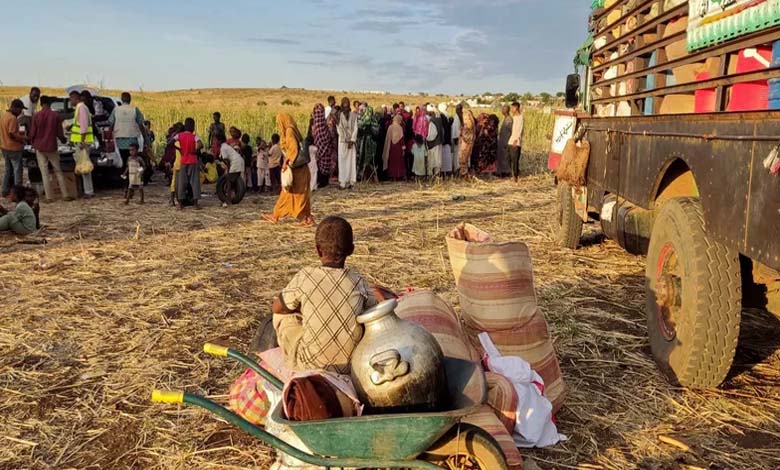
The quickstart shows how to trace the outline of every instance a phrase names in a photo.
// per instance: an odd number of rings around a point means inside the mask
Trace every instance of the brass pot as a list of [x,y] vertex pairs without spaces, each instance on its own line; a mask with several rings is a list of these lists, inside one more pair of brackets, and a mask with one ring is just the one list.
[[399,318],[394,311],[397,305],[397,300],[388,300],[358,316],[357,321],[364,326],[365,331],[362,339],[353,352],[351,360],[351,376],[361,402],[366,406],[369,413],[395,413],[437,411],[443,408],[446,391],[446,383],[442,351],[434,336],[423,328],[413,323]]

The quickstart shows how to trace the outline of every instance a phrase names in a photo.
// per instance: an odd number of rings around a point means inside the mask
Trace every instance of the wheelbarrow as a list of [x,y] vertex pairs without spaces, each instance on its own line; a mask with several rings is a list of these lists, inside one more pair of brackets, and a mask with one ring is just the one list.
[[[240,428],[269,446],[309,465],[328,468],[370,468],[439,470],[443,468],[453,470],[507,470],[507,463],[499,444],[483,429],[463,422],[464,418],[476,412],[480,404],[468,404],[462,400],[453,397],[453,410],[441,412],[373,415],[312,421],[289,421],[284,415],[283,404],[279,403],[271,413],[271,419],[287,427],[311,452],[301,450],[222,406],[204,397],[180,391],[164,391],[154,390],[151,401],[159,403],[186,403],[204,408]],[[242,363],[259,374],[273,387],[281,391],[284,384],[254,360],[235,350],[207,343],[203,351],[216,356],[228,357]],[[454,359],[444,359],[451,391],[468,381],[469,364],[473,370],[474,364]]]

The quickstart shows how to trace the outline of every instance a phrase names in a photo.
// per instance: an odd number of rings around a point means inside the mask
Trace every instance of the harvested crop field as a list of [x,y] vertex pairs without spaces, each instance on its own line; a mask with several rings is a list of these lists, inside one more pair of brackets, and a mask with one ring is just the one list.
[[[205,210],[177,212],[165,205],[166,189],[159,184],[149,189],[147,206],[122,206],[119,192],[101,194],[95,200],[43,205],[42,218],[48,229],[22,244],[10,236],[0,237],[0,294],[4,302],[0,327],[0,468],[9,469],[214,469],[267,468],[271,452],[236,429],[198,409],[149,404],[151,388],[178,389],[203,393],[225,404],[228,386],[243,370],[237,365],[201,354],[202,343],[212,341],[245,349],[260,319],[269,313],[271,299],[300,267],[317,262],[313,247],[313,230],[260,222],[259,212],[273,207],[272,196],[251,196],[240,205],[224,210],[210,197]],[[410,286],[433,289],[458,306],[444,241],[445,232],[459,222],[467,220],[491,232],[498,240],[525,240],[534,255],[537,292],[551,327],[570,394],[557,423],[570,440],[551,449],[525,452],[541,469],[780,469],[780,326],[774,317],[759,311],[746,312],[735,367],[721,391],[695,392],[672,388],[661,378],[651,358],[644,325],[644,259],[625,254],[617,245],[590,232],[583,249],[573,252],[557,248],[552,237],[555,193],[550,175],[527,177],[519,186],[506,181],[444,183],[433,186],[389,184],[362,187],[348,194],[331,188],[314,194],[316,216],[336,214],[348,217],[356,230],[357,252],[350,262],[372,280],[399,290]],[[663,435],[692,445],[690,452],[658,440]],[[30,244],[45,237],[47,244]]]

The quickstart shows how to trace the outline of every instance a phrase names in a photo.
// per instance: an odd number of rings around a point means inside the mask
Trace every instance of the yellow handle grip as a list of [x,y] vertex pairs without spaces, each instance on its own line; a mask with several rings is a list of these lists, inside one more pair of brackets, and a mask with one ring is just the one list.
[[169,391],[153,390],[151,398],[152,402],[159,403],[183,403],[184,399],[184,392],[180,391]]
[[228,349],[229,348],[210,343],[205,343],[203,349],[204,352],[211,355],[221,357],[228,357]]

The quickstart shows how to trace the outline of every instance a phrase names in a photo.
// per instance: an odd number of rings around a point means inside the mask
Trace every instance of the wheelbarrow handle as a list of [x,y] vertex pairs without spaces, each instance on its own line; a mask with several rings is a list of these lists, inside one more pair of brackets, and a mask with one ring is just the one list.
[[374,461],[362,459],[343,459],[323,457],[307,453],[291,445],[261,428],[251,423],[242,417],[204,397],[179,391],[167,391],[153,390],[152,395],[152,401],[160,403],[185,403],[201,407],[217,415],[258,439],[266,445],[273,447],[287,454],[296,459],[311,465],[330,468],[336,467],[359,468],[372,468],[376,467],[400,469],[436,470],[440,468],[430,463],[422,461],[386,461],[378,460]]
[[279,391],[283,390],[284,385],[282,381],[260,365],[255,360],[240,352],[227,347],[222,346],[211,343],[206,343],[203,347],[203,351],[208,354],[218,357],[229,357],[245,365],[260,375],[272,386]]

